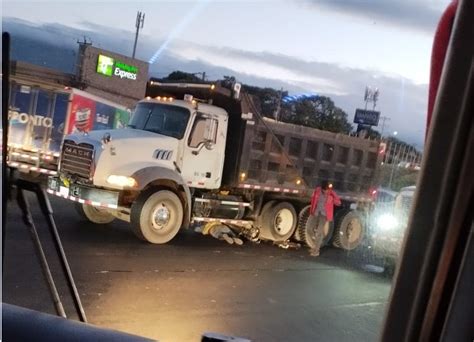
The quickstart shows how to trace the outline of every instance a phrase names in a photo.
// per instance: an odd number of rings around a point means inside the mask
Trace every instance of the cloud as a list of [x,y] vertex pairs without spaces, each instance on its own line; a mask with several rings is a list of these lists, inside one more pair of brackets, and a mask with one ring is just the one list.
[[350,68],[331,63],[325,63],[314,61],[305,61],[295,57],[264,52],[256,52],[227,48],[218,48],[210,46],[204,46],[188,42],[178,42],[170,49],[169,54],[176,61],[191,63],[196,70],[211,70],[215,75],[217,68],[235,76],[241,82],[263,86],[270,86],[278,89],[282,87],[293,93],[311,92],[329,96],[335,100],[336,104],[345,110],[352,120],[356,108],[364,108],[363,95],[366,85],[373,86],[380,89],[380,97],[377,107],[381,114],[390,118],[385,127],[385,133],[399,131],[399,137],[410,143],[415,143],[419,146],[423,145],[428,90],[426,84],[416,84],[412,81],[397,75],[390,75],[374,70]]
[[443,5],[447,5],[448,1],[409,0],[402,0],[398,1],[390,0],[306,0],[305,2],[315,7],[353,16],[360,17],[372,22],[382,22],[398,26],[403,28],[414,29],[424,31],[432,34],[442,13]]
[[[233,48],[221,48],[184,41],[175,41],[161,56],[158,62],[150,66],[150,75],[162,77],[175,70],[190,72],[200,72],[205,71],[209,79],[218,79],[225,75],[234,75],[240,82],[263,87],[283,88],[293,93],[312,92],[332,97],[337,105],[347,112],[351,121],[356,108],[363,107],[363,93],[366,85],[380,88],[380,98],[378,108],[384,116],[391,117],[385,128],[385,132],[398,130],[399,137],[410,143],[416,143],[420,148],[423,144],[427,102],[427,85],[419,85],[405,78],[395,75],[388,75],[377,70],[350,68],[338,64],[304,60],[296,57],[266,52],[247,51]],[[133,43],[133,36],[118,28],[111,28],[83,22],[81,29],[58,25],[27,26],[24,22],[20,23],[16,21],[4,20],[4,26],[10,29],[14,26],[16,31],[26,33],[29,38],[54,42],[61,46],[77,46],[75,39],[81,38],[84,34],[92,39],[94,45],[130,56]],[[137,58],[147,61],[161,44],[162,40],[151,36],[141,35],[137,52]]]

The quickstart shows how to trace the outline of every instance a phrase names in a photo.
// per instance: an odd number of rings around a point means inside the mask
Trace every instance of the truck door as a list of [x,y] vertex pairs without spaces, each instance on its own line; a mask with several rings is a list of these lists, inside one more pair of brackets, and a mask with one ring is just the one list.
[[227,117],[220,115],[215,115],[198,112],[192,118],[193,122],[190,130],[186,138],[181,163],[181,168],[182,176],[189,186],[197,188],[215,189],[220,187],[224,160],[227,125]]

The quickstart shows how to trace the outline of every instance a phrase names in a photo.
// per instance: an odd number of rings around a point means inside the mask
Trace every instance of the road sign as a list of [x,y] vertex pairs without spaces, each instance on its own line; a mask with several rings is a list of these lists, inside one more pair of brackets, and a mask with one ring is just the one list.
[[373,126],[377,126],[379,121],[380,113],[379,111],[368,110],[360,109],[356,109],[356,111],[354,119],[354,123],[368,125]]

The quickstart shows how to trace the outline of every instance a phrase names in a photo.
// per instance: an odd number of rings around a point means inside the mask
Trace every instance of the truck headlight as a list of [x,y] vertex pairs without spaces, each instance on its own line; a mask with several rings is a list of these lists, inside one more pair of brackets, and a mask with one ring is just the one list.
[[112,185],[119,186],[123,188],[127,187],[128,188],[132,188],[137,187],[138,184],[136,180],[132,177],[123,176],[119,175],[109,175],[106,182]]
[[396,217],[390,213],[386,213],[379,216],[376,220],[376,224],[377,228],[383,231],[387,231],[392,230],[397,227],[398,223],[399,223]]

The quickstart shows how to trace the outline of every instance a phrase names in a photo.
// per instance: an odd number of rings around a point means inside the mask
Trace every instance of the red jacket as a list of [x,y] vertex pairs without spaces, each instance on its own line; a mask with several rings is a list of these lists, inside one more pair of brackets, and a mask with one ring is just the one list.
[[[341,205],[341,201],[338,195],[332,190],[328,190],[327,192],[327,196],[325,206],[325,208],[328,222],[333,220],[334,206],[334,205],[339,206]],[[310,215],[314,215],[319,199],[319,197],[321,193],[321,187],[317,187],[313,193],[311,200],[311,204]]]

